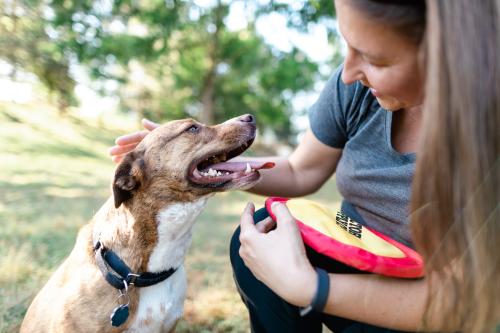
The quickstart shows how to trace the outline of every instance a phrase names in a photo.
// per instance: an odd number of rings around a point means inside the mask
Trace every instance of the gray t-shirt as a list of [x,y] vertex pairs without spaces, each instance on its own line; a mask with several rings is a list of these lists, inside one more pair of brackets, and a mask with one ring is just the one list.
[[391,142],[391,133],[392,113],[382,108],[370,91],[359,82],[346,86],[341,79],[342,66],[340,67],[327,83],[317,102],[313,106],[309,114],[310,125],[313,133],[320,141],[332,147],[344,149],[336,170],[336,180],[338,189],[344,199],[342,210],[350,217],[407,245],[412,246],[409,228],[409,204],[411,185],[416,157],[414,153],[402,154],[393,149]]

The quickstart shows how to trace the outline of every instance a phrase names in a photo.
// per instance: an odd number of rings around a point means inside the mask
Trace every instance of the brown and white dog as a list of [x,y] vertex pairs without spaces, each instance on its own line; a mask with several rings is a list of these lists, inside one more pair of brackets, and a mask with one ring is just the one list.
[[[102,207],[88,224],[81,228],[72,252],[34,299],[28,310],[21,327],[21,333],[46,332],[172,332],[182,313],[186,290],[186,276],[183,266],[184,258],[191,241],[191,232],[194,221],[205,205],[207,200],[214,192],[249,188],[259,180],[259,169],[272,167],[272,163],[239,163],[225,161],[242,153],[254,140],[256,128],[254,118],[250,115],[245,115],[215,126],[205,126],[191,119],[170,122],[154,130],[131,152],[127,154],[116,170],[112,185],[113,195]],[[110,315],[119,304],[127,305],[130,314],[119,327],[111,326]],[[130,276],[121,276],[119,270],[106,259],[106,254],[112,253],[130,268]],[[150,286],[138,287],[139,278],[134,275],[143,273],[144,281],[152,281],[151,276],[164,278],[165,271],[169,277]],[[111,284],[117,280],[120,285],[114,288]],[[111,275],[111,283],[104,278]]]

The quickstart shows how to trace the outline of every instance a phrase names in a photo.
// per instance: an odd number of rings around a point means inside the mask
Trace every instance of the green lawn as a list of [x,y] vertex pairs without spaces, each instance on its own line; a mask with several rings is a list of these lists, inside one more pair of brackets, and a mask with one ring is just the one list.
[[[73,116],[61,118],[49,107],[0,104],[0,332],[17,332],[24,313],[33,297],[72,248],[78,229],[89,220],[109,195],[109,185],[114,166],[105,152],[116,137],[135,128],[132,122],[117,116],[100,119],[90,119]],[[248,332],[247,315],[233,285],[228,256],[228,246],[231,235],[239,220],[239,215],[248,201],[255,201],[257,208],[263,204],[263,198],[242,192],[232,192],[217,195],[211,200],[195,226],[192,246],[186,261],[189,283],[188,297],[185,304],[185,317],[178,327],[178,332]],[[337,207],[339,198],[332,180],[319,192],[311,197],[332,207]]]

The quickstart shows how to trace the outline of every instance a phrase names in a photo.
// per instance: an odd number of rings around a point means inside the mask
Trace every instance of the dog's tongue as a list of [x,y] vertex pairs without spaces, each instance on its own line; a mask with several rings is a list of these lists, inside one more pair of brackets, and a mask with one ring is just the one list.
[[255,170],[268,169],[273,168],[276,164],[273,162],[265,162],[249,161],[247,162],[227,162],[217,163],[209,166],[207,169],[211,168],[218,171],[228,171],[232,172],[245,171],[249,169]]

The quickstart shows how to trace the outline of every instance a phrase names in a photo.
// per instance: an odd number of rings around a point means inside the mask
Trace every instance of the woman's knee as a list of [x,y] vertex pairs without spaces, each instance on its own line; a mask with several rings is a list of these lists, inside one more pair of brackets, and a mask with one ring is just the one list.
[[234,278],[239,291],[242,296],[247,297],[247,293],[253,298],[259,295],[268,294],[274,294],[271,290],[253,275],[253,274],[245,264],[239,253],[240,245],[239,237],[240,233],[240,228],[238,227],[233,234],[230,245],[230,257]]
[[231,264],[235,278],[238,282],[243,279],[247,279],[249,275],[253,275],[249,270],[244,263],[242,258],[241,258],[239,253],[240,247],[240,242],[239,238],[240,232],[240,227],[238,227],[233,234],[230,244],[230,258]]
[[[298,309],[282,299],[269,288],[256,278],[251,271],[247,268],[239,254],[240,244],[239,238],[240,228],[238,227],[235,231],[231,239],[230,246],[230,256],[234,279],[238,290],[243,301],[249,310],[252,328],[256,332],[304,332],[300,328],[303,320],[308,321],[306,332],[319,332],[311,328],[315,325],[309,318],[300,318]],[[316,326],[321,327],[321,323],[318,321]]]
[[233,270],[234,271],[236,265],[240,265],[243,261],[239,255],[240,243],[239,239],[240,231],[240,227],[238,227],[234,232],[231,239],[230,244],[230,259]]

